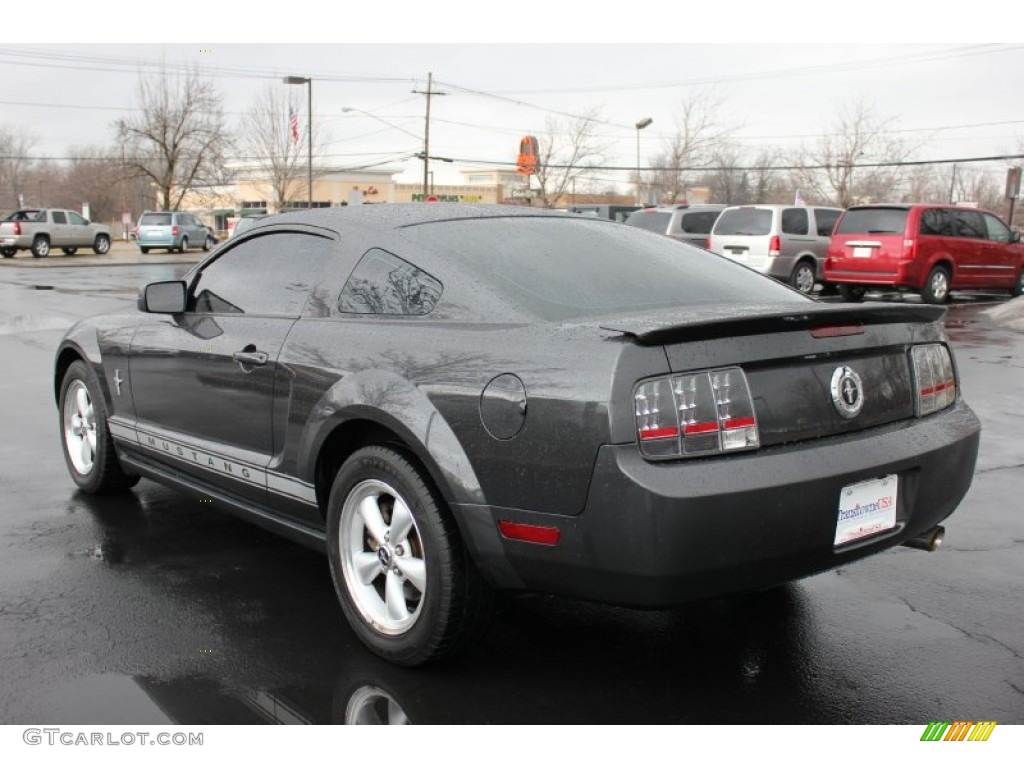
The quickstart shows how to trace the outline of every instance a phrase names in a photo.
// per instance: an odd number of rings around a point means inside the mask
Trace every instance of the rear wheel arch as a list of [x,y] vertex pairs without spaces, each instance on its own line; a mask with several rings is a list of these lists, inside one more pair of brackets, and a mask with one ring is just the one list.
[[415,438],[372,418],[362,416],[345,420],[335,425],[323,440],[317,451],[314,469],[314,481],[319,511],[325,520],[331,491],[337,473],[348,458],[362,448],[375,445],[391,448],[419,469],[446,503],[454,497],[441,469]]

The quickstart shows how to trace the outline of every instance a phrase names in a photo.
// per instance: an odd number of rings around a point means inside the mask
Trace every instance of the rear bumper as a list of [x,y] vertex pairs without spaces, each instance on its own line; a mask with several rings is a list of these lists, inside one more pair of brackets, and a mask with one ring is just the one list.
[[923,280],[913,261],[889,261],[874,260],[868,261],[845,258],[840,260],[834,259],[827,260],[824,267],[824,276],[826,281],[834,283],[876,285],[921,289]]
[[0,247],[8,248],[25,249],[30,247],[31,243],[28,239],[23,237],[12,236],[0,238]]
[[[469,525],[463,529],[478,564],[500,586],[540,591],[626,605],[664,607],[689,600],[761,588],[827,570],[893,546],[936,525],[952,513],[971,485],[981,427],[974,413],[961,401],[943,413],[847,435],[715,459],[653,463],[641,459],[635,445],[602,446],[598,454],[584,513],[573,517],[469,505],[456,510]],[[834,548],[840,490],[846,485],[893,473],[900,475],[896,527],[870,539]],[[559,527],[561,542],[549,547],[502,539],[497,532],[498,520]]]

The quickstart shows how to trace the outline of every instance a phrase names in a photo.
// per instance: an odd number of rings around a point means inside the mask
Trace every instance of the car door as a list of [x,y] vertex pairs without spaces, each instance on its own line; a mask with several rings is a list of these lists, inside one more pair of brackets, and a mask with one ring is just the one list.
[[139,326],[131,345],[130,376],[140,444],[155,459],[256,502],[265,502],[266,468],[273,452],[272,416],[277,358],[287,334],[302,311],[312,287],[330,256],[332,241],[321,236],[297,231],[275,231],[244,239],[209,262],[191,281],[188,310],[180,315],[153,315]]
[[988,256],[987,233],[983,217],[980,212],[968,209],[952,210],[953,233],[955,238],[951,250],[954,261],[954,273],[952,287],[964,288],[985,286],[988,279],[986,264]]
[[985,245],[986,253],[984,268],[987,275],[985,286],[996,288],[1000,287],[1007,288],[1013,287],[1019,261],[1022,253],[1021,246],[1012,241],[1012,233],[1008,226],[996,216],[989,213],[982,213],[986,228],[988,239]]
[[189,243],[190,247],[201,247],[205,242],[207,233],[205,228],[192,214],[186,214],[185,219],[187,223],[187,230]]
[[69,245],[69,237],[68,233],[69,225],[67,219],[67,212],[60,210],[54,210],[50,212],[52,223],[50,234],[50,243],[51,247],[65,247]]
[[68,234],[66,240],[66,244],[71,247],[87,247],[93,244],[94,237],[92,233],[92,229],[86,219],[73,211],[68,211],[67,216],[69,221],[67,226]]

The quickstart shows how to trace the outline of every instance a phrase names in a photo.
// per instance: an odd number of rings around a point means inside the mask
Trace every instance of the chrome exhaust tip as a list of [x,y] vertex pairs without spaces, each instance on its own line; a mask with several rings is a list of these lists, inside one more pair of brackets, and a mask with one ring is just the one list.
[[920,535],[906,540],[902,542],[903,546],[919,549],[930,552],[938,551],[944,539],[945,531],[944,527],[940,525]]

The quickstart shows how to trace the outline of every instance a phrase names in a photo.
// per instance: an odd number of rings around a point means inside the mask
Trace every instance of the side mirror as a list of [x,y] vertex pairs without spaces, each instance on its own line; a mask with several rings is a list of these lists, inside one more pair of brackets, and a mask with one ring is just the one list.
[[138,307],[143,311],[150,313],[170,314],[183,313],[186,309],[186,283],[182,281],[162,281],[146,285]]

